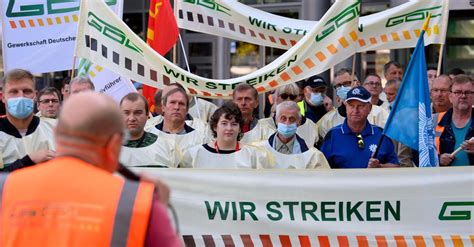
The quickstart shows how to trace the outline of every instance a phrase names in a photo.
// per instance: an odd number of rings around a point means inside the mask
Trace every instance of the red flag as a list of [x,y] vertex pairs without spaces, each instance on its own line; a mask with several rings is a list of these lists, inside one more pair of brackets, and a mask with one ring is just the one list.
[[[179,31],[173,11],[169,0],[151,0],[150,5],[147,35],[147,43],[156,51],[163,56],[172,48],[178,39]],[[154,108],[154,96],[157,89],[143,84],[143,96],[147,99],[151,112]]]

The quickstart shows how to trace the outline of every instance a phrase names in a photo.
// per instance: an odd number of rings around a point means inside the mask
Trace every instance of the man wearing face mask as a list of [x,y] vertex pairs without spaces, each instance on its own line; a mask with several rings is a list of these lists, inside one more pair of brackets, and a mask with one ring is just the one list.
[[[357,77],[351,80],[351,71],[343,68],[337,71],[334,78],[333,85],[336,90],[336,102],[337,108],[329,112],[320,119],[317,123],[319,135],[322,141],[331,128],[343,123],[346,117],[346,106],[342,103],[346,100],[348,91],[351,89],[351,85],[355,85],[359,84]],[[378,126],[383,128],[388,117],[388,112],[376,105],[374,105],[371,110],[367,119],[370,123]]]
[[311,120],[316,123],[319,119],[327,113],[332,106],[324,104],[324,100],[326,96],[327,90],[327,85],[323,78],[319,76],[312,76],[306,80],[303,88],[304,94],[304,100],[297,103],[300,109],[301,115]]
[[33,114],[34,100],[36,93],[34,76],[28,71],[20,69],[16,69],[7,73],[2,81],[3,95],[2,100],[6,106],[6,117],[0,119],[0,147],[1,151],[0,164],[1,171],[12,171],[24,167],[49,160],[55,157],[55,146],[53,140],[53,129],[56,124],[56,119],[41,119]]
[[307,145],[304,139],[297,134],[296,135],[297,129],[301,122],[302,117],[298,105],[292,101],[285,101],[277,105],[275,118],[277,125],[277,131],[269,137],[269,139],[256,144],[265,148],[269,154],[270,160],[275,161],[274,168],[292,168],[301,169],[324,168],[329,168],[329,165],[322,152],[313,147]]

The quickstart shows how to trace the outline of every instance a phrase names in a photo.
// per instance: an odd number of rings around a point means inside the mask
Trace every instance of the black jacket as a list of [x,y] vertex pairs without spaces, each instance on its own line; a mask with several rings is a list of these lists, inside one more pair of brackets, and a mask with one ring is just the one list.
[[[441,120],[437,125],[444,127],[444,131],[442,133],[440,137],[440,145],[439,149],[441,154],[448,153],[452,153],[455,149],[455,139],[454,132],[451,125],[452,121],[452,116],[453,112],[451,108],[445,114]],[[465,137],[465,140],[469,140],[472,137],[474,137],[474,109],[471,116],[471,124]],[[474,166],[474,154],[468,154],[469,164]]]

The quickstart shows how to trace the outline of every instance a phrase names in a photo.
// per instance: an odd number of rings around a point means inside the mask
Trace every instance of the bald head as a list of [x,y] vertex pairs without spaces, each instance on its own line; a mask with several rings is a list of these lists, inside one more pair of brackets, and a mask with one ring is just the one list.
[[120,133],[124,129],[122,115],[119,106],[113,99],[105,95],[94,92],[84,92],[80,94],[71,95],[68,100],[64,103],[58,122],[57,129],[58,138],[62,136],[89,142],[91,141],[98,144],[102,141],[106,141],[110,136],[116,133]]

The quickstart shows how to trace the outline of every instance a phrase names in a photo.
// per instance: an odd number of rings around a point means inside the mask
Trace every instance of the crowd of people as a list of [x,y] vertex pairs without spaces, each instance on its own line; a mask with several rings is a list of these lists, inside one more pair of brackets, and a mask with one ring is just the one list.
[[[168,85],[155,95],[155,111],[151,112],[146,99],[140,93],[129,93],[118,103],[108,96],[94,92],[94,85],[88,78],[74,77],[61,91],[48,87],[36,92],[35,78],[29,71],[18,69],[7,72],[1,83],[5,115],[0,118],[0,194],[0,229],[3,246],[30,246],[38,243],[58,245],[122,245],[155,246],[159,243],[168,246],[181,246],[181,241],[174,231],[165,206],[169,197],[169,189],[158,180],[134,174],[126,167],[186,168],[311,169],[416,167],[418,153],[401,143],[385,138],[381,141],[382,132],[399,89],[403,73],[402,67],[397,62],[390,62],[385,67],[386,86],[382,88],[382,78],[376,74],[368,74],[362,82],[347,69],[337,71],[330,85],[321,77],[313,76],[301,83],[285,85],[275,90],[272,95],[273,106],[270,117],[259,119],[255,113],[259,103],[257,90],[246,83],[235,86],[232,99],[225,102],[219,107],[208,101],[190,96],[178,82]],[[463,74],[435,76],[429,76],[434,128],[441,166],[464,166],[474,164],[474,123],[473,119],[474,89],[473,78]],[[334,100],[327,94],[330,86],[335,88]],[[112,175],[117,172],[127,179]]]
[[[197,168],[359,168],[394,167],[415,167],[418,163],[418,153],[401,143],[385,138],[379,143],[382,133],[402,80],[403,67],[392,60],[384,66],[385,87],[382,86],[382,77],[376,74],[368,74],[362,82],[348,69],[337,70],[330,85],[322,77],[313,76],[302,82],[285,85],[277,89],[271,94],[273,103],[270,117],[259,119],[256,113],[259,103],[259,97],[255,88],[247,84],[240,84],[234,89],[232,100],[225,102],[219,107],[206,100],[189,96],[184,87],[177,83],[170,84],[156,94],[154,111],[150,113],[147,101],[140,93],[129,93],[119,103],[128,139],[121,148],[120,161],[124,166],[137,167]],[[62,103],[71,95],[86,91],[94,91],[94,84],[87,78],[75,77],[61,91],[52,87],[45,87],[36,94],[34,76],[27,71],[18,69],[7,73],[2,82],[3,100],[6,106],[6,116],[0,119],[1,152],[2,171],[10,171],[47,161],[57,156],[54,132]],[[474,165],[474,150],[472,108],[474,102],[472,78],[465,74],[436,76],[431,67],[427,72],[432,102],[433,122],[441,166]],[[334,100],[328,94],[328,87],[334,87]],[[95,107],[94,101],[77,107]],[[462,150],[458,153],[452,154],[459,146]],[[34,113],[35,103],[38,112]]]

